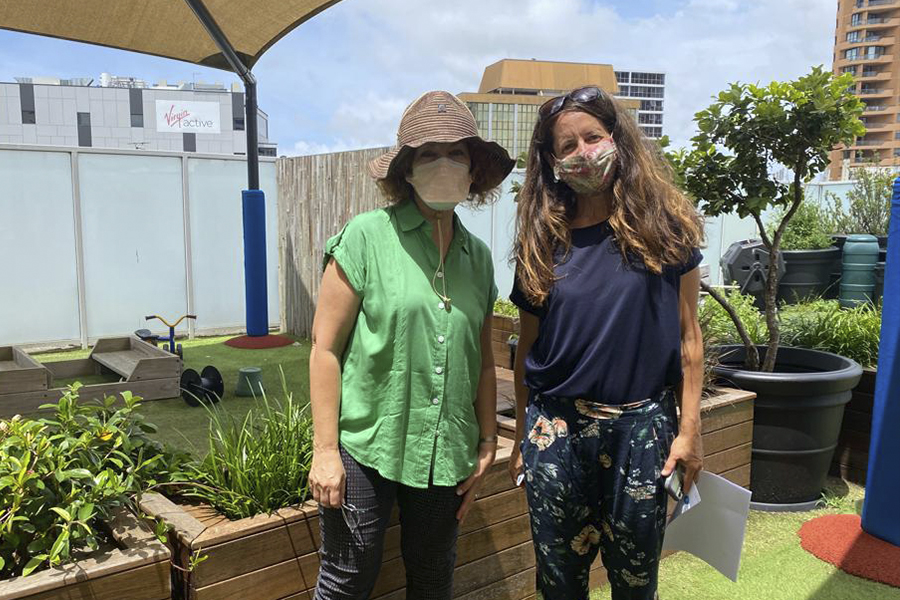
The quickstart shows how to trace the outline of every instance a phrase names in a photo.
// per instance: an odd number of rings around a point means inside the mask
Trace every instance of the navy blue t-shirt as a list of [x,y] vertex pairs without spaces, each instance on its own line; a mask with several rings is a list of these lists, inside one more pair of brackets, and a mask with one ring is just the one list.
[[525,384],[533,391],[551,396],[582,398],[606,404],[624,404],[652,397],[682,379],[679,305],[680,277],[698,266],[702,259],[699,249],[693,249],[690,261],[678,267],[666,267],[660,275],[652,274],[640,260],[633,260],[626,266],[615,242],[612,227],[606,221],[597,225],[572,230],[572,245],[568,258],[555,268],[557,280],[543,305],[537,308],[527,300],[516,280],[510,299],[518,307],[539,317],[539,333],[525,361]]

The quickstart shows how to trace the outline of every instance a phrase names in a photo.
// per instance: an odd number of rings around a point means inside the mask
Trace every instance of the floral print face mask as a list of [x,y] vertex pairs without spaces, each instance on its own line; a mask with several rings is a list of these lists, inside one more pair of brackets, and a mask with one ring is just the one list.
[[590,194],[605,191],[612,185],[617,165],[617,149],[614,140],[610,137],[603,140],[593,148],[583,154],[577,154],[556,162],[554,169],[554,173],[557,178],[565,183],[577,194]]

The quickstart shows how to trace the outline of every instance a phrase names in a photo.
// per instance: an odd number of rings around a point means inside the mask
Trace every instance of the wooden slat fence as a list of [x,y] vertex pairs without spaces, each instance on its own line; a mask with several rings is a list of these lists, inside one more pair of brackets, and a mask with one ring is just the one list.
[[322,257],[326,240],[339,231],[348,220],[354,216],[382,205],[383,201],[374,182],[365,171],[368,161],[386,152],[387,148],[373,148],[361,150],[319,155],[281,158],[277,162],[279,242],[279,286],[281,297],[281,321],[283,330],[295,335],[308,337],[310,333],[321,276]]

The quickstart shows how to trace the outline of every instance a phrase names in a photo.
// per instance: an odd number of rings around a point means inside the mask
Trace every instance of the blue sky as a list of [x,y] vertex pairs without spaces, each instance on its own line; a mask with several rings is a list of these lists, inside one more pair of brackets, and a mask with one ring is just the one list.
[[[668,73],[664,130],[679,145],[693,134],[692,114],[708,105],[712,96],[732,81],[762,82],[799,76],[817,64],[831,65],[836,0],[455,0],[449,4],[414,0],[344,0],[287,35],[264,55],[254,69],[259,81],[260,106],[270,115],[270,133],[284,154],[310,153],[391,144],[404,106],[429,88],[455,92],[476,91],[484,67],[504,57],[611,63],[618,68],[658,70]],[[238,80],[229,73],[165,59],[0,30],[0,81],[12,81],[15,76],[99,77],[102,71],[152,80],[199,80],[229,83]]]

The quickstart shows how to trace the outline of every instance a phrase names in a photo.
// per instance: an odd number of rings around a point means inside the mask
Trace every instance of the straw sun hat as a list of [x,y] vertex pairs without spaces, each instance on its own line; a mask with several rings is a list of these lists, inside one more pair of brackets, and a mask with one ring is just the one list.
[[424,94],[407,107],[401,119],[397,135],[397,145],[385,154],[371,161],[368,166],[368,172],[374,179],[385,179],[402,162],[399,158],[429,142],[452,143],[465,140],[470,145],[472,162],[483,161],[484,190],[471,190],[475,193],[487,191],[501,184],[515,164],[505,149],[497,143],[486,141],[479,136],[475,119],[469,109],[454,95],[444,91],[433,91]]

